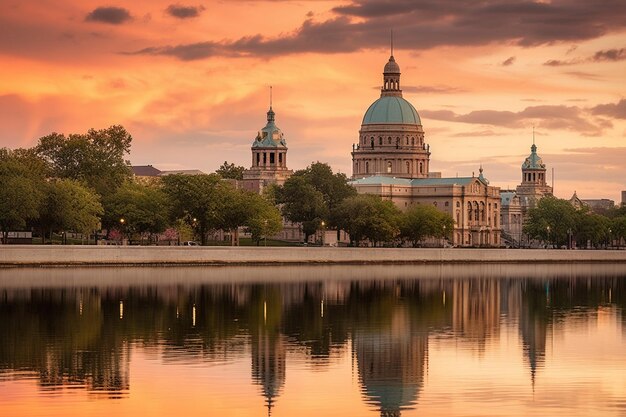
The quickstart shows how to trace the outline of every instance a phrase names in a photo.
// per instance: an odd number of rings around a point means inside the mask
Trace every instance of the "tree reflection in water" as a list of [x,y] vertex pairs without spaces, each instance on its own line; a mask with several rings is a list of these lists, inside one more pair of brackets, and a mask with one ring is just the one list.
[[428,367],[429,337],[444,335],[470,347],[480,355],[489,340],[498,336],[502,326],[518,326],[524,359],[532,385],[544,363],[547,336],[554,323],[584,312],[592,314],[603,306],[616,306],[625,312],[626,294],[623,277],[533,279],[527,278],[415,279],[278,283],[235,283],[231,284],[112,286],[45,288],[0,288],[0,374],[17,379],[29,373],[37,374],[40,389],[51,392],[67,386],[84,387],[90,394],[123,399],[130,390],[130,366],[132,346],[139,344],[146,350],[157,352],[163,362],[228,362],[250,355],[251,379],[265,398],[268,414],[277,405],[289,379],[287,362],[290,355],[297,355],[312,367],[323,368],[350,349],[364,401],[380,412],[380,416],[399,416],[402,410],[417,407]]

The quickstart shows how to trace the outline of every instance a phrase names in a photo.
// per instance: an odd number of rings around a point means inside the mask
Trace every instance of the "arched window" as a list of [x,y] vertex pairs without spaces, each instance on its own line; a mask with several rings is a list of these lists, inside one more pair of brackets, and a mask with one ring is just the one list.
[[365,164],[365,172],[368,173],[369,173],[369,162],[366,161]]
[[415,139],[413,136],[411,139],[411,145],[414,146],[415,144]]
[[390,137],[388,137],[388,144],[391,145],[392,143],[392,138]]
[[435,200],[435,202],[433,202],[433,206],[436,207],[438,206],[438,204]]
[[459,224],[460,224],[460,212],[461,211],[457,210],[456,215],[456,223]]
[[406,161],[406,172],[409,173],[410,173],[410,162],[408,161]]
[[423,164],[421,161],[419,164],[419,173],[422,174],[423,174]]
[[459,208],[460,208],[460,202],[457,201],[456,203],[456,207]]
[[475,221],[479,221],[479,209],[478,202],[474,201],[474,219]]
[[483,222],[485,221],[485,206],[484,202],[481,202],[480,205],[480,209],[481,213],[480,215]]
[[409,139],[410,138],[406,137],[406,144],[408,147],[409,143]]
[[374,146],[374,139],[372,136],[371,141],[371,147],[373,150]]
[[387,163],[387,173],[391,173],[392,171],[392,163],[393,162],[389,161]]
[[447,200],[444,204],[445,207],[448,207],[449,206],[449,202]]
[[382,146],[383,144],[383,138],[381,137],[379,137],[379,145]]
[[471,221],[473,219],[472,214],[472,203],[470,202],[468,202],[468,220]]

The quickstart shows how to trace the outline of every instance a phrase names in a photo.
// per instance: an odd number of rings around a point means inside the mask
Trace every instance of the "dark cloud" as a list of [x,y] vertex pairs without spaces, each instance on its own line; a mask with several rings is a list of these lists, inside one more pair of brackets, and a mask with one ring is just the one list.
[[166,12],[167,13],[172,16],[181,19],[185,19],[198,17],[205,9],[204,6],[185,6],[178,4],[172,4],[167,7]]
[[126,9],[118,7],[98,7],[89,13],[85,18],[86,21],[89,21],[102,23],[118,25],[132,20],[132,17],[129,11]]
[[[461,46],[485,45],[496,42],[532,46],[551,43],[589,40],[616,31],[623,30],[623,23],[626,19],[626,2],[619,0],[607,0],[600,4],[578,0],[563,0],[541,3],[528,0],[397,0],[393,1],[367,0],[354,0],[350,3],[333,9],[335,16],[323,21],[317,21],[309,15],[299,28],[275,38],[267,38],[261,34],[223,42],[205,41],[184,45],[152,46],[133,53],[173,56],[183,60],[206,58],[218,54],[233,56],[270,56],[312,52],[317,53],[342,53],[388,46],[389,28],[394,28],[394,44],[398,49],[421,50],[444,45]],[[190,48],[197,52],[191,55],[185,52]]]
[[578,64],[588,62],[614,62],[624,60],[626,60],[626,48],[619,49],[615,49],[603,50],[597,52],[593,55],[589,57],[585,58],[576,58],[568,60],[551,60],[545,61],[543,65],[550,66],[566,66]]
[[596,115],[600,115],[607,116],[614,118],[622,119],[626,119],[626,99],[621,99],[618,103],[614,104],[604,104],[596,106],[591,109],[591,112]]
[[516,58],[515,56],[512,56],[510,57],[501,63],[502,66],[509,66],[513,64],[515,62]]
[[563,129],[577,132],[585,136],[597,136],[613,126],[610,120],[594,117],[592,115],[601,115],[616,118],[626,118],[626,101],[622,100],[617,104],[612,104],[596,106],[592,110],[575,106],[553,105],[542,105],[526,107],[524,110],[517,112],[497,110],[479,110],[464,114],[458,114],[449,110],[440,110],[434,111],[424,110],[420,111],[420,115],[427,119],[431,119],[472,124],[490,125],[511,128],[520,128],[532,123],[541,128],[550,129]]
[[626,48],[622,48],[620,49],[616,49],[604,50],[596,52],[591,59],[595,62],[610,61],[620,61],[626,59]]

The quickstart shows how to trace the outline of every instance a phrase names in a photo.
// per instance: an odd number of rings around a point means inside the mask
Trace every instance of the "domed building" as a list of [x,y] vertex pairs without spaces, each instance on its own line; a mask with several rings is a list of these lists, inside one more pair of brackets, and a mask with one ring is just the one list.
[[402,97],[402,91],[400,87],[400,69],[392,54],[383,70],[383,85],[380,98],[370,105],[364,116],[359,134],[359,142],[353,149],[352,155],[353,161],[353,178],[361,178],[374,174],[378,174],[386,176],[412,178],[428,178],[430,149],[424,142],[424,133],[419,115],[411,103]]
[[522,181],[514,190],[503,190],[501,194],[501,204],[502,208],[501,215],[501,219],[503,238],[510,244],[516,246],[520,246],[524,244],[530,244],[530,242],[523,242],[523,224],[528,214],[529,209],[535,207],[537,203],[542,197],[554,195],[552,187],[547,184],[546,171],[546,166],[541,158],[537,153],[537,147],[534,142],[534,131],[533,133],[533,142],[530,155],[524,161],[521,167]]
[[[357,144],[352,145],[352,184],[359,193],[375,194],[392,201],[401,209],[405,210],[417,204],[430,204],[453,217],[455,223],[454,230],[449,233],[449,242],[456,246],[500,246],[500,188],[490,186],[480,167],[479,176],[447,178],[442,178],[440,173],[430,172],[430,146],[425,143],[425,135],[420,117],[414,106],[402,96],[400,81],[400,68],[392,53],[383,70],[383,83],[380,97],[369,106],[363,118]],[[425,242],[433,245],[442,242]]]
[[275,114],[270,103],[270,107],[267,113],[267,124],[257,134],[251,146],[252,154],[252,165],[250,169],[244,171],[243,176],[243,187],[251,191],[260,192],[268,185],[273,183],[281,185],[294,173],[287,168],[287,145],[285,137],[281,130],[275,123]]

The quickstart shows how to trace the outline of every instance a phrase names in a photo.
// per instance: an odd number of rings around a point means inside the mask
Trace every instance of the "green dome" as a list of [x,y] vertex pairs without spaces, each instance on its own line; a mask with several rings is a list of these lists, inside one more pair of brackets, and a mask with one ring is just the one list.
[[373,124],[406,124],[421,125],[421,120],[416,110],[408,101],[401,97],[393,96],[383,96],[374,102],[368,109],[362,121],[362,125]]

